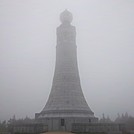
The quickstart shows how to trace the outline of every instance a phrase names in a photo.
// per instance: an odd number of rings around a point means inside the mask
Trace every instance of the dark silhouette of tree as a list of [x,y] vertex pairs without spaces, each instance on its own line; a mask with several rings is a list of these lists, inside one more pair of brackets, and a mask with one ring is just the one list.
[[118,116],[115,120],[116,123],[122,123],[126,125],[126,129],[129,130],[134,130],[134,117],[128,115],[128,113],[125,113],[124,115],[123,113],[121,117],[118,113]]

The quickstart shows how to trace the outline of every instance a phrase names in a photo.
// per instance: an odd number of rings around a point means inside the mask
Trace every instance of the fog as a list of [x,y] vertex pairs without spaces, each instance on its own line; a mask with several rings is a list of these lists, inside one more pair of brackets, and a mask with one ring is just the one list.
[[77,54],[79,71],[82,89],[88,104],[97,117],[101,117],[104,112],[106,116],[108,115],[113,119],[117,116],[117,112],[121,114],[126,112],[130,115],[134,116],[134,104],[133,106],[134,98],[134,0],[53,0],[0,0],[0,120],[8,119],[14,115],[18,118],[24,118],[27,116],[34,118],[34,114],[42,110],[47,100],[51,89],[55,66],[56,50],[55,51],[56,43],[56,28],[60,25],[59,14],[67,8],[73,15],[73,20],[72,25],[76,26],[77,34]]

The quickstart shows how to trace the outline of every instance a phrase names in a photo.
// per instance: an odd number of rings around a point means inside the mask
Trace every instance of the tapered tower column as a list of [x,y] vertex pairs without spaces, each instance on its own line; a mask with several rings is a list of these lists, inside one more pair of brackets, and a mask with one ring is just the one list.
[[[60,16],[61,24],[57,29],[57,35],[56,56],[56,63],[54,76],[53,80],[52,87],[49,97],[49,98],[43,110],[39,114],[35,114],[37,119],[45,120],[46,123],[48,123],[47,119],[52,120],[56,118],[58,119],[62,119],[63,122],[66,122],[71,121],[67,125],[69,124],[71,126],[72,123],[81,122],[90,122],[94,122],[97,120],[94,116],[94,114],[89,107],[84,97],[81,87],[79,74],[77,62],[77,57],[76,36],[76,32],[75,27],[71,25],[72,19],[73,19],[72,15],[69,11],[65,10]],[[69,130],[72,127],[68,127]],[[52,125],[55,126],[55,124]]]

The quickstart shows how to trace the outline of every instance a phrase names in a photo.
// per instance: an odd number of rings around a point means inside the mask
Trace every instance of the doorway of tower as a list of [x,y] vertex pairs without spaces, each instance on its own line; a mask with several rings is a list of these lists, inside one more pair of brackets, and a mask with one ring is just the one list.
[[61,121],[60,125],[61,123],[61,126],[65,126],[65,119],[62,118]]
[[65,119],[63,118],[61,118],[60,121],[60,130],[65,131],[66,129]]

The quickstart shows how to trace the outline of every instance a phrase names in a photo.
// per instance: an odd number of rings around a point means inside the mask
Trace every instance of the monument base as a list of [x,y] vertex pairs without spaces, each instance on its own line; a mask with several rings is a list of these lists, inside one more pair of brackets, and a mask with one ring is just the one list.
[[82,124],[89,123],[96,123],[98,122],[98,118],[94,117],[75,117],[71,116],[73,117],[67,117],[58,115],[60,116],[58,117],[46,117],[44,119],[42,115],[42,118],[40,114],[36,114],[35,119],[36,121],[42,123],[46,126],[48,127],[48,131],[66,131],[71,132],[72,130],[72,128],[73,124],[78,123]]

